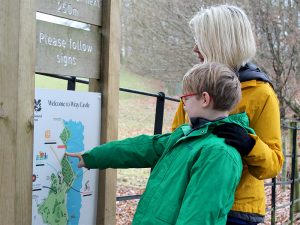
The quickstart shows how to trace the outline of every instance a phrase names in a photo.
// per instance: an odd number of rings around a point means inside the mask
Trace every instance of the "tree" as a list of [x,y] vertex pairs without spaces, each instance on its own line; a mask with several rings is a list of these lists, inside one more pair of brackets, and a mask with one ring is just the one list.
[[284,1],[261,1],[249,1],[256,33],[258,46],[258,51],[256,59],[259,65],[273,78],[275,90],[279,99],[282,117],[286,117],[286,112],[287,106],[300,118],[300,104],[295,97],[299,89],[298,90],[299,74],[298,76],[299,66],[299,6],[298,2],[292,0]]
[[183,75],[192,65],[198,62],[196,58],[192,53],[192,49],[194,45],[193,35],[188,25],[189,20],[202,7],[219,4],[227,3],[237,5],[244,9],[249,16],[253,24],[257,42],[257,55],[254,60],[265,72],[271,76],[274,82],[274,88],[278,96],[280,103],[282,117],[286,117],[286,109],[289,108],[300,118],[300,104],[295,97],[298,91],[299,75],[297,75],[300,67],[299,62],[299,29],[300,23],[299,14],[299,0],[260,0],[256,1],[246,0],[235,1],[231,0],[227,1],[189,0],[185,1],[175,0],[124,0],[127,14],[123,14],[123,39],[124,60],[124,64],[133,71],[143,75],[150,75],[169,83],[173,86],[181,81]]
[[[185,14],[180,8],[179,4],[183,5],[182,1],[158,0],[149,1],[147,0],[139,0],[137,1],[127,0],[127,7],[126,11],[129,12],[123,20],[125,33],[123,35],[123,41],[127,46],[123,46],[124,50],[124,63],[128,68],[137,73],[144,75],[149,75],[171,84],[170,86],[180,82],[184,74],[190,66],[198,62],[193,55],[192,50],[194,42],[192,33],[188,26],[190,15]],[[194,9],[191,15],[198,9]],[[185,7],[189,7],[188,3]]]

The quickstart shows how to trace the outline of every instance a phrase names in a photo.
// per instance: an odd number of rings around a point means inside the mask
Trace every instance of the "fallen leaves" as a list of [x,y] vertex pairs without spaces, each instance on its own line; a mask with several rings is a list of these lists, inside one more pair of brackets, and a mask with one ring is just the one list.
[[[132,221],[138,202],[138,200],[129,200],[125,201],[121,201],[117,202],[116,217],[117,221],[117,225],[130,225]],[[290,201],[290,187],[287,185],[285,189],[281,186],[277,186],[276,191],[276,207],[288,204]],[[290,206],[285,206],[287,207],[276,209],[275,219],[276,217],[276,225],[281,225],[289,223],[290,210]],[[121,185],[122,186],[118,186],[117,192],[117,196],[135,195],[143,193],[144,189],[142,188],[133,187]],[[267,208],[271,208],[271,187],[267,186],[269,187],[265,187],[265,190],[267,198]],[[268,211],[265,218],[265,225],[271,225],[271,213],[272,212]],[[295,225],[300,225],[300,220],[295,218],[300,217],[300,213],[296,213],[298,214],[294,214],[294,219],[297,219],[294,222]]]

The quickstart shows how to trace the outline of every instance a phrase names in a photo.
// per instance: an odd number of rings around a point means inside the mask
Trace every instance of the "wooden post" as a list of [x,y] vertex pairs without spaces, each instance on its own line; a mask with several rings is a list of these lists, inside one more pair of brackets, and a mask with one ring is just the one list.
[[[119,82],[120,60],[120,0],[103,0],[103,9],[102,26],[101,30],[102,38],[101,65],[100,79],[90,79],[89,91],[98,91],[102,93],[101,138],[101,144],[118,139],[118,123],[119,101]],[[109,169],[104,171],[100,171],[98,202],[97,219],[97,225],[116,225],[116,220],[115,216],[116,208],[116,185],[117,171]]]
[[19,0],[0,0],[0,68],[0,183],[0,225],[27,225],[31,224],[32,210],[32,183],[33,119],[34,79],[35,55],[35,0],[29,0],[21,1]]

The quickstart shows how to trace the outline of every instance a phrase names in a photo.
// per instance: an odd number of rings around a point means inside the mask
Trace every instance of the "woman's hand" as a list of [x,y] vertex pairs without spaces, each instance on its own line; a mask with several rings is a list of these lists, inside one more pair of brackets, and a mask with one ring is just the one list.
[[225,143],[232,146],[237,149],[241,156],[243,156],[248,155],[254,146],[255,144],[255,140],[251,138],[249,134],[247,133],[245,129],[238,125],[233,123],[226,123],[215,127],[212,132],[214,134],[221,138],[225,138]]
[[79,159],[79,162],[77,166],[79,168],[86,167],[86,166],[83,159],[82,154],[83,153],[67,153],[66,151],[65,155],[70,157],[74,157]]

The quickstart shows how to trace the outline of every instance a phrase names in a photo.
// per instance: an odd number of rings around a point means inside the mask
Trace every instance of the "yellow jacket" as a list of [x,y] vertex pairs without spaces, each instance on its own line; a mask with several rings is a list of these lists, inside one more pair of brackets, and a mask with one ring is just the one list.
[[[257,135],[251,135],[256,141],[256,143],[249,155],[243,157],[243,170],[241,179],[235,194],[235,201],[232,210],[235,211],[265,215],[265,202],[264,183],[263,179],[272,178],[278,175],[282,167],[284,158],[282,153],[281,146],[280,117],[278,100],[271,86],[267,83],[262,81],[250,80],[241,83],[242,89],[242,99],[235,109],[231,113],[233,114],[242,112],[246,112],[250,122],[250,127],[254,129]],[[183,108],[182,101],[180,103],[172,124],[172,131],[182,124],[188,122],[188,118]]]

